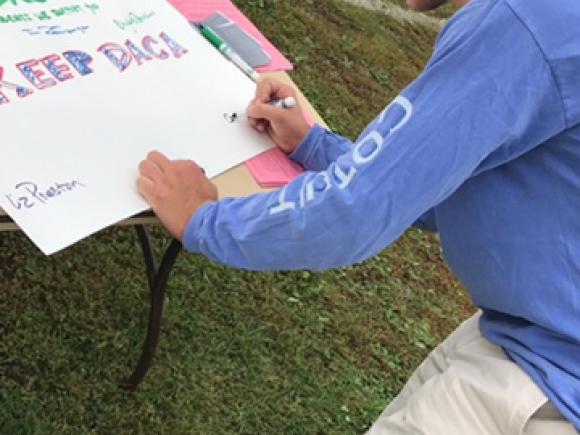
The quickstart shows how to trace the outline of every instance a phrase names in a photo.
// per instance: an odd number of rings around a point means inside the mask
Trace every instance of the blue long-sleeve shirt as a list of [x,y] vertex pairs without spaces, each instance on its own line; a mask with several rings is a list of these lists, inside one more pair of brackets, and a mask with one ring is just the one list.
[[359,262],[385,249],[413,224],[438,231],[446,261],[467,287],[475,304],[484,311],[480,326],[484,336],[501,347],[531,377],[575,427],[580,425],[580,0],[473,0],[450,20],[439,37],[433,55],[423,73],[382,112],[353,143],[315,125],[291,157],[305,166],[307,172],[281,190],[240,199],[225,199],[204,206],[190,220],[183,241],[189,250],[235,267],[258,270],[323,269]]

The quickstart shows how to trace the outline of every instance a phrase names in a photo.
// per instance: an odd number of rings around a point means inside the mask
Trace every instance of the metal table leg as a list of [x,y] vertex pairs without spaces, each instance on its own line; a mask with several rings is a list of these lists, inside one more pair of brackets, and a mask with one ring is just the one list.
[[144,257],[149,287],[151,294],[154,284],[155,278],[157,271],[157,261],[152,246],[150,238],[149,233],[144,225],[135,225],[135,227],[140,243]]
[[145,227],[137,224],[136,228],[144,255],[147,274],[150,290],[150,307],[148,329],[146,338],[142,352],[137,365],[132,374],[121,386],[125,390],[134,392],[145,376],[151,364],[158,343],[163,307],[165,290],[169,276],[178,255],[182,249],[182,243],[175,239],[171,241],[163,256],[160,266],[157,269],[155,256],[151,245],[149,236]]

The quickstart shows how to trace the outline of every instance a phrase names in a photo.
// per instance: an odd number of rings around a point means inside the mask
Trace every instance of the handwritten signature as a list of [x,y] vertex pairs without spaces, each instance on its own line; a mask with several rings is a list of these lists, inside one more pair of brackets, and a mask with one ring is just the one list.
[[49,0],[20,0],[20,2],[17,0],[0,0],[0,7],[1,7],[7,4],[11,4],[14,6],[19,6],[19,3],[45,3]]
[[[157,14],[153,11],[142,13],[135,13],[131,12],[126,18],[118,20],[114,18],[113,22],[120,30],[124,30],[143,23],[148,20],[149,20]],[[136,32],[135,28],[132,32]]]
[[42,25],[35,28],[26,28],[21,30],[33,36],[42,35],[58,36],[63,35],[70,35],[75,33],[79,33],[84,34],[88,31],[89,27],[88,25],[83,25],[71,28],[64,28],[60,25],[56,25],[46,26]]
[[26,181],[16,184],[14,188],[17,192],[13,195],[7,194],[5,196],[13,207],[18,210],[26,209],[30,209],[37,205],[45,205],[62,195],[81,187],[85,188],[87,186],[80,181],[75,180],[61,183],[57,182],[47,188],[40,188],[35,182]]

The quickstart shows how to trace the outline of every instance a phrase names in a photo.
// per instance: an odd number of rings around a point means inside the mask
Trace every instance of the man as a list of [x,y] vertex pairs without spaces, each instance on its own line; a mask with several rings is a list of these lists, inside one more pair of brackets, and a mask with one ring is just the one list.
[[[370,430],[369,434],[489,435],[493,434],[574,435],[580,424],[580,4],[578,0],[473,0],[459,11],[442,30],[433,55],[422,74],[376,117],[354,144],[317,126],[308,129],[297,110],[275,109],[264,103],[293,94],[291,89],[271,81],[261,82],[247,112],[255,129],[270,132],[280,147],[309,171],[280,191],[239,199],[216,200],[216,190],[193,162],[171,162],[158,153],[151,153],[141,165],[138,187],[165,225],[190,250],[235,267],[254,269],[322,269],[355,263],[376,254],[396,240],[411,225],[438,231],[447,262],[469,290],[474,304],[482,309],[436,348]],[[411,7],[424,10],[445,1],[407,0]]]

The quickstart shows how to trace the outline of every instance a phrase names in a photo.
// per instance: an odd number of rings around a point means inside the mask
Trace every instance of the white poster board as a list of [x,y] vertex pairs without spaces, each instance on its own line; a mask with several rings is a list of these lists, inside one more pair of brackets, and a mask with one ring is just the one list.
[[[0,0],[0,62],[3,84],[0,88],[0,124],[3,134],[0,144],[0,205],[44,253],[52,254],[101,229],[149,208],[136,191],[138,164],[149,151],[156,149],[173,158],[191,158],[204,168],[208,176],[214,176],[269,148],[272,142],[251,130],[247,122],[227,123],[224,113],[242,110],[253,96],[255,85],[190,26],[182,16],[163,0],[96,0],[86,3],[67,0]],[[29,88],[11,90],[10,83]]]

